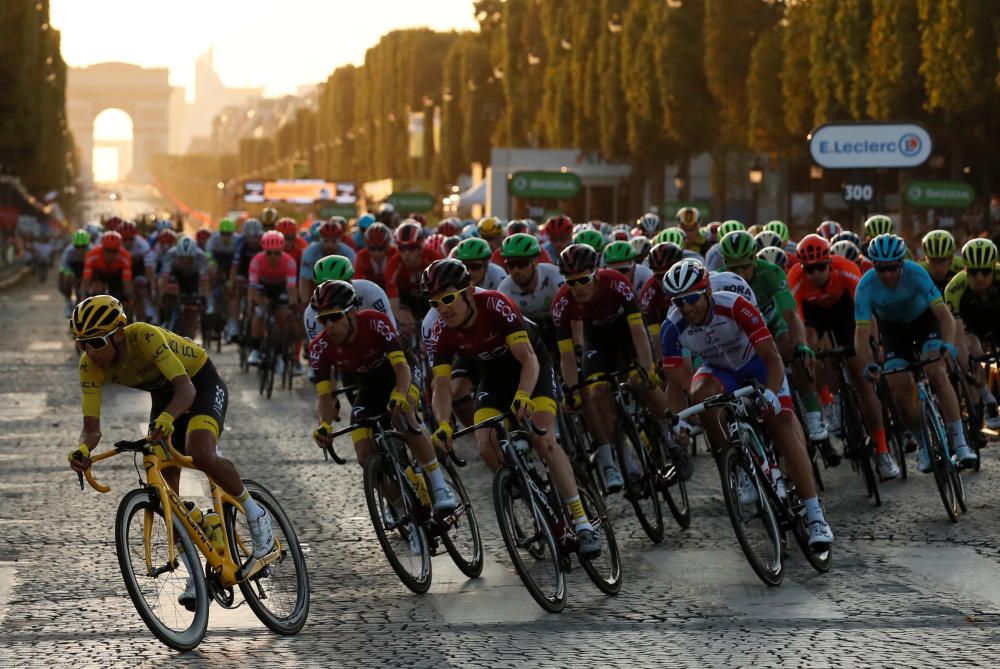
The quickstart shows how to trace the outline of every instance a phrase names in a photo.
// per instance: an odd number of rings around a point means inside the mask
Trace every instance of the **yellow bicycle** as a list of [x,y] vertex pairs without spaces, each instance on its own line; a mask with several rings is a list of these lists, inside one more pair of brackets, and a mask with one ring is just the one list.
[[[183,501],[162,477],[164,468],[193,468],[193,460],[177,451],[168,439],[154,445],[145,438],[134,441],[118,441],[112,449],[93,456],[92,463],[126,452],[142,456],[145,481],[140,472],[140,487],[128,492],[120,502],[115,521],[116,552],[126,587],[139,615],[157,638],[172,648],[183,651],[195,648],[206,635],[211,599],[225,608],[236,608],[234,586],[238,586],[247,604],[259,619],[274,632],[284,635],[296,634],[305,623],[309,608],[309,581],[303,552],[288,517],[270,492],[252,480],[243,481],[255,501],[267,510],[272,519],[276,549],[262,560],[251,561],[252,549],[251,533],[241,504],[210,479],[213,508],[221,522],[214,528],[199,520],[197,507]],[[192,611],[178,603],[178,597],[192,579],[196,594]],[[110,492],[110,488],[95,481],[89,467],[84,473],[89,484],[100,493]],[[205,570],[197,551],[205,557]]]

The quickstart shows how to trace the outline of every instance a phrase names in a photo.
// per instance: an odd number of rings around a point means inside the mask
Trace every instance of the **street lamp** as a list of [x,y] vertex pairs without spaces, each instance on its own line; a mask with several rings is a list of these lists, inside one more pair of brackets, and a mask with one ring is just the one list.
[[752,191],[752,221],[751,225],[757,225],[758,219],[758,203],[760,186],[763,180],[764,172],[757,159],[755,159],[748,172],[748,176]]
[[675,175],[673,179],[677,200],[682,201],[686,200],[685,189],[687,185],[687,180],[684,174],[679,170]]

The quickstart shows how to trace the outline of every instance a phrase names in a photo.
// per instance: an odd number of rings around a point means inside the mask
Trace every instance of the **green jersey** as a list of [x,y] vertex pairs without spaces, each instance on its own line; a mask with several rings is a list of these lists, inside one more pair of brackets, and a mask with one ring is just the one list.
[[762,259],[757,259],[753,278],[749,283],[757,299],[758,307],[774,337],[788,330],[787,325],[783,316],[784,311],[797,309],[795,300],[789,289],[786,275],[783,269],[772,263]]

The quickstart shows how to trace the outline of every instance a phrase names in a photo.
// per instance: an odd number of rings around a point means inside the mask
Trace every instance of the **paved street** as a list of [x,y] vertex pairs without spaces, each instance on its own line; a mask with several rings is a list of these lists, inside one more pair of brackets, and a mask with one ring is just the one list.
[[[324,461],[308,437],[313,426],[312,393],[302,380],[291,394],[276,390],[273,401],[260,399],[251,378],[240,374],[233,348],[212,356],[230,386],[231,401],[222,448],[246,476],[263,481],[283,503],[308,551],[313,600],[308,624],[296,638],[276,638],[244,606],[232,612],[213,607],[207,638],[196,651],[180,656],[156,641],[141,622],[126,594],[115,558],[112,523],[119,498],[135,484],[136,474],[127,456],[102,464],[97,478],[113,487],[110,495],[80,490],[64,459],[80,428],[75,355],[65,332],[61,299],[54,289],[27,283],[0,296],[0,555],[0,666],[147,666],[167,660],[174,666],[593,666],[993,666],[1000,637],[999,445],[987,450],[982,473],[966,475],[970,512],[958,525],[949,523],[931,478],[914,474],[909,481],[884,484],[884,506],[876,510],[863,494],[863,482],[846,464],[827,472],[826,508],[838,539],[832,572],[819,576],[794,552],[782,587],[769,589],[757,580],[739,552],[723,505],[717,476],[704,455],[699,455],[692,491],[693,525],[685,533],[668,518],[666,542],[653,547],[619,499],[611,505],[623,555],[626,582],[617,598],[600,595],[579,569],[569,576],[569,604],[562,615],[546,615],[534,604],[510,567],[495,523],[486,468],[474,461],[463,473],[479,513],[488,554],[483,578],[468,582],[444,556],[434,561],[434,582],[428,595],[415,596],[403,587],[389,568],[373,535],[361,489],[361,473],[352,456],[345,468]],[[139,436],[147,418],[146,394],[118,388],[105,395],[103,429],[106,441]],[[202,481],[195,477],[183,480],[184,497],[203,495]],[[471,443],[459,445],[472,460]],[[346,437],[337,450],[351,452]]]

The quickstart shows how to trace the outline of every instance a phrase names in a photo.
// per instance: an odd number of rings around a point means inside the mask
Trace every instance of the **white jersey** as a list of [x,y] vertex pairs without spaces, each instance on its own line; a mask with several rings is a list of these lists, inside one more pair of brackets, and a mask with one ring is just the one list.
[[705,258],[705,266],[711,271],[716,271],[722,268],[724,263],[724,260],[721,253],[721,244],[715,243],[707,252]]
[[501,283],[507,275],[506,271],[496,263],[489,262],[483,279],[478,287],[484,290],[498,290]]
[[653,271],[648,266],[640,264],[636,264],[633,269],[632,281],[634,293],[638,296],[646,282],[653,276]]
[[[429,342],[431,338],[433,327],[440,317],[438,310],[431,306],[421,323],[421,336],[424,342]],[[474,292],[477,293],[484,292],[485,288],[475,287]]]
[[[360,309],[374,309],[383,313],[389,318],[394,327],[398,327],[387,296],[384,290],[374,282],[363,279],[355,279],[350,282],[354,288],[361,302]],[[311,304],[307,304],[303,317],[303,322],[309,341],[313,340],[323,329],[316,319],[316,313]]]
[[535,284],[530,290],[526,291],[515,282],[512,277],[508,276],[500,283],[498,290],[513,300],[518,306],[524,316],[537,322],[541,319],[551,319],[551,304],[557,291],[564,284],[564,279],[556,266],[549,263],[539,263],[536,268],[536,277]]
[[132,248],[129,252],[132,257],[142,256],[145,267],[153,268],[155,271],[156,261],[156,254],[147,240],[142,235],[136,235],[133,240],[133,244]]
[[770,333],[759,311],[741,295],[729,292],[713,292],[711,312],[704,324],[693,324],[686,321],[676,306],[671,306],[661,329],[660,342],[664,368],[679,367],[683,362],[683,350],[687,349],[695,356],[700,356],[705,364],[717,369],[740,371],[756,357],[755,345],[761,341],[770,338]]
[[755,306],[758,306],[756,297],[752,289],[746,281],[740,276],[732,272],[723,271],[725,272],[714,272],[710,274],[710,283],[713,294],[724,292],[729,292],[741,295],[749,301]]

